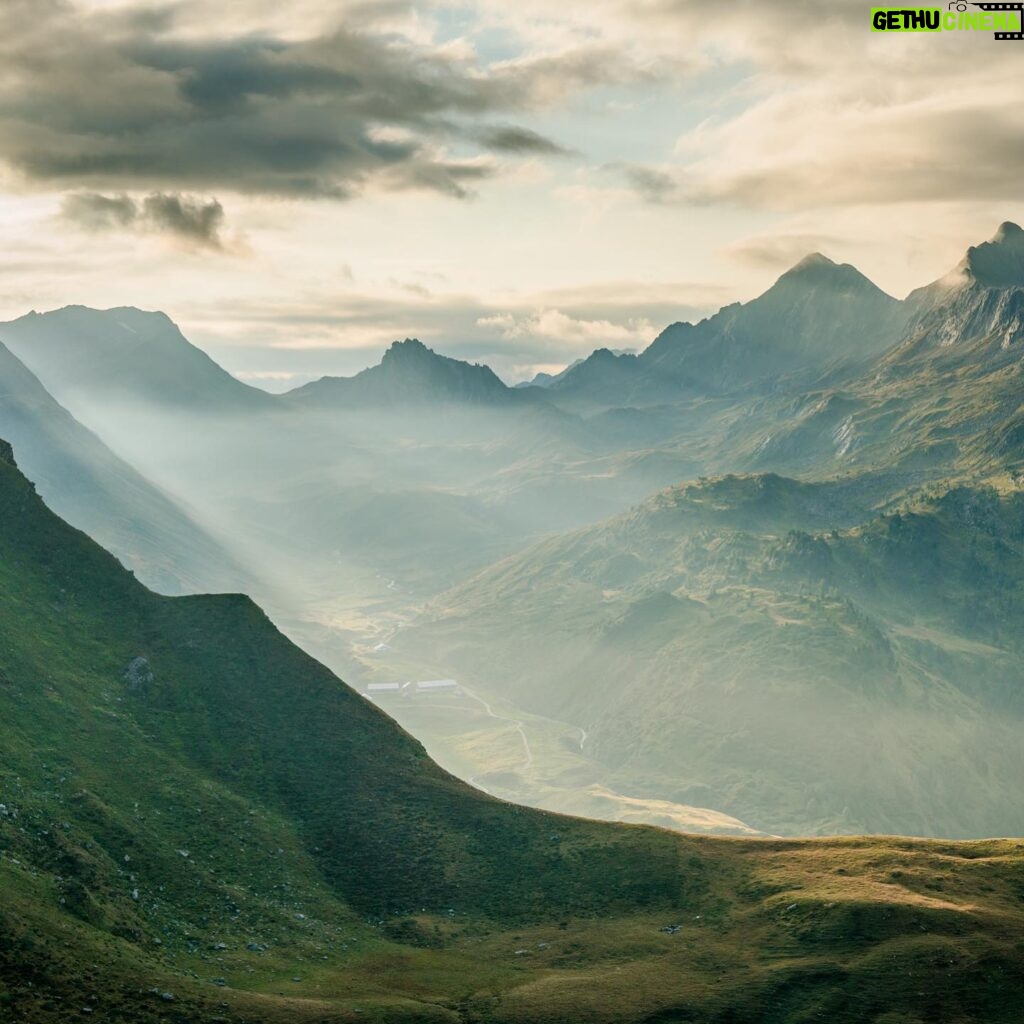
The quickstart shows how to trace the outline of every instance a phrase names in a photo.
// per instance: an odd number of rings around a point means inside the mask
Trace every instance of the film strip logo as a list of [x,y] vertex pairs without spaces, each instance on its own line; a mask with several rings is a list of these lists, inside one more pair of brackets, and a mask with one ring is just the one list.
[[[986,12],[1016,12],[1018,16],[1018,22],[1024,29],[1024,2],[1010,3],[972,3],[968,4],[963,0],[959,2],[951,3],[948,9],[965,10],[970,6]],[[1011,32],[1007,31],[994,31],[995,40],[1024,40],[1024,31]]]

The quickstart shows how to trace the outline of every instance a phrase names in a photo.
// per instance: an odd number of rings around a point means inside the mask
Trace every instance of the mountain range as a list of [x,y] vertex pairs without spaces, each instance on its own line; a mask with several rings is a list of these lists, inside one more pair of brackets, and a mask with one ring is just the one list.
[[855,478],[818,485],[767,475],[721,478],[667,490],[618,518],[538,543],[434,599],[419,621],[396,640],[400,653],[443,665],[458,678],[480,678],[523,710],[575,723],[588,733],[588,755],[606,766],[616,789],[720,810],[765,831],[784,834],[889,833],[960,836],[1024,832],[1024,806],[1015,783],[1023,774],[1024,697],[1018,684],[1024,632],[1024,504],[1020,492],[960,486],[896,506],[880,501],[882,482]]
[[745,304],[736,303],[698,324],[676,323],[667,328],[638,356],[599,351],[547,385],[553,393],[580,401],[648,404],[690,396],[706,396],[805,388],[857,372],[892,345],[903,326],[903,307],[848,264],[838,265],[817,252],[800,261],[762,295]]
[[[497,792],[529,800],[534,777],[503,755],[513,721],[562,739],[533,738],[549,807],[591,809],[581,778],[621,795],[719,811],[760,831],[784,834],[879,831],[967,837],[1020,831],[1020,807],[1003,780],[1018,777],[1016,675],[1021,542],[1017,498],[1024,469],[1020,345],[1024,304],[1024,231],[1008,223],[940,280],[896,301],[851,267],[816,254],[798,263],[761,296],[695,324],[673,324],[637,356],[603,350],[533,386],[509,388],[487,368],[440,356],[413,339],[394,343],[379,364],[351,378],[327,378],[278,397],[241,385],[186,341],[163,314],[72,308],[0,325],[0,339],[22,363],[15,392],[53,403],[40,419],[74,433],[75,443],[7,419],[46,500],[165,593],[238,587],[255,595],[289,634],[356,684],[458,675],[476,694],[502,702],[507,717],[484,719],[471,700],[430,719],[411,704],[388,708],[427,742],[430,752]],[[74,447],[75,472],[49,468]],[[83,464],[96,482],[87,500]],[[917,578],[920,565],[944,574]],[[871,771],[856,768],[870,750]]]
[[1024,279],[1024,230],[1006,221],[991,240],[972,247],[953,271],[900,301],[890,297],[850,264],[837,264],[819,252],[807,256],[782,275],[765,293],[746,303],[733,303],[702,322],[670,324],[639,356],[600,349],[557,374],[539,374],[534,381],[510,389],[488,367],[438,355],[416,339],[394,342],[379,364],[349,378],[326,377],[277,397],[239,382],[186,340],[165,314],[144,312],[130,307],[99,311],[77,305],[0,324],[0,337],[66,407],[103,398],[222,412],[235,408],[259,409],[279,405],[331,406],[414,403],[512,401],[547,390],[549,400],[584,394],[595,403],[600,397],[602,371],[622,374],[623,391],[604,396],[623,407],[634,397],[643,405],[661,392],[656,379],[670,378],[676,401],[748,391],[809,390],[854,377],[901,342],[907,350],[916,332],[933,331],[935,319],[945,319],[946,332],[937,344],[951,344],[957,333],[977,337],[991,327],[1005,347],[1015,342],[1021,329],[1013,299]]
[[[672,324],[638,355],[600,350],[560,373],[511,389],[486,367],[444,357],[411,338],[394,344],[375,368],[272,396],[238,382],[191,344],[164,314],[73,307],[0,324],[0,824],[0,1018],[35,1024],[84,1020],[285,1024],[362,1020],[513,1024],[566,1021],[737,1024],[830,1020],[841,1024],[1016,1023],[1024,997],[1024,844],[987,837],[1024,832],[1021,648],[1024,625],[1024,446],[1020,346],[1024,336],[1024,231],[1008,222],[941,279],[897,301],[849,266],[811,255],[758,297],[695,324]],[[450,678],[456,685],[390,699],[369,684]],[[563,816],[537,807],[670,825],[676,831]],[[679,830],[728,831],[729,839],[679,834]]]

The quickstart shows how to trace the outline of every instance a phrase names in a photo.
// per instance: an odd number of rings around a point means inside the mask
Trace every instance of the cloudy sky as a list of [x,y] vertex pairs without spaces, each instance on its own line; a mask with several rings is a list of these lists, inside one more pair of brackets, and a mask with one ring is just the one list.
[[869,32],[869,2],[786,0],[467,0],[455,3],[325,0],[0,0],[0,319],[72,303],[164,309],[199,344],[242,378],[276,390],[327,373],[352,373],[373,362],[392,339],[416,335],[442,352],[489,363],[509,381],[561,365],[598,347],[641,348],[669,321],[703,316],[729,301],[752,297],[809,250],[851,262],[896,296],[941,274],[1005,219],[1024,219],[1024,43],[995,42],[989,33],[887,34]]

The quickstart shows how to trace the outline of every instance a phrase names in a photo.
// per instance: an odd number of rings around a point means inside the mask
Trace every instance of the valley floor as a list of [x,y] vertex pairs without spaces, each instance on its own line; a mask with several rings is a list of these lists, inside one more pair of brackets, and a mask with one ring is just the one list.
[[491,795],[528,806],[602,820],[654,825],[689,833],[749,836],[764,834],[736,818],[710,808],[695,807],[648,795],[618,792],[613,774],[585,753],[585,728],[519,710],[508,702],[465,686],[461,695],[376,698],[376,703],[425,745],[430,756],[445,769]]
[[586,728],[523,710],[487,687],[486,680],[464,678],[456,669],[406,653],[400,640],[421,610],[399,583],[379,575],[362,581],[367,594],[332,594],[311,605],[309,618],[288,620],[285,630],[302,647],[311,652],[364,695],[368,684],[459,676],[459,694],[419,695],[413,698],[377,694],[372,701],[424,744],[431,758],[455,776],[496,797],[532,807],[601,820],[653,825],[688,833],[730,836],[765,835],[757,828],[719,810],[678,803],[637,785],[623,785],[610,770],[588,755]]

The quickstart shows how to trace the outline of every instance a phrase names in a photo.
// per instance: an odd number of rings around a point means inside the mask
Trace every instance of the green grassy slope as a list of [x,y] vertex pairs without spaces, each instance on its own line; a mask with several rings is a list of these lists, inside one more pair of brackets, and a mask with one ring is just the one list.
[[[316,852],[314,865],[348,902],[369,913],[423,905],[438,912],[454,906],[485,913],[498,875],[507,876],[510,897],[525,917],[549,906],[583,906],[596,897],[599,863],[617,863],[637,875],[621,898],[648,902],[681,883],[671,840],[650,832],[639,840],[579,824],[567,846],[547,841],[551,826],[543,815],[522,815],[465,787],[430,764],[419,744],[282,637],[250,600],[239,596],[163,599],[141,588],[109,555],[44,511],[25,479],[6,467],[2,497],[3,657],[10,701],[4,733],[12,749],[4,770],[62,774],[68,789],[92,791],[76,762],[54,747],[52,737],[76,735],[91,771],[107,772],[116,760],[116,800],[84,800],[89,812],[103,816],[103,801],[122,808],[148,784],[153,816],[169,793],[194,791],[199,776],[292,821]],[[167,832],[167,860],[188,840],[189,806],[174,806],[175,827],[184,830],[177,844]],[[129,665],[145,658],[133,683]],[[566,860],[582,860],[569,871]]]
[[248,599],[240,597],[163,598],[146,591],[107,554],[48,512],[2,450],[0,466],[0,1006],[5,1018],[24,1024],[93,1020],[129,1022],[469,1021],[807,1021],[822,1013],[837,1021],[1012,1020],[1024,996],[1024,849],[1011,842],[966,845],[871,841],[789,844],[698,840],[645,828],[607,826],[514,807],[474,792],[434,767],[414,740],[284,639]]

